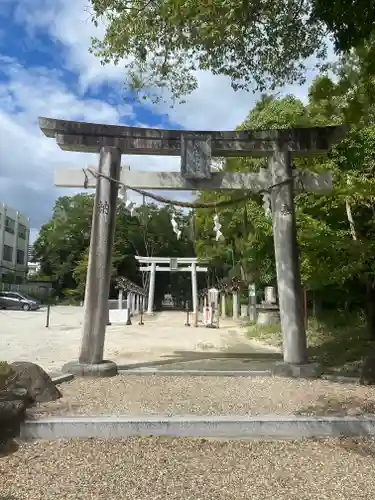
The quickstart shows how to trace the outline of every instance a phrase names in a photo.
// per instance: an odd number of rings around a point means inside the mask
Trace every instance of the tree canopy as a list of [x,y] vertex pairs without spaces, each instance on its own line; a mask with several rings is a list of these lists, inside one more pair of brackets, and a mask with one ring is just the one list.
[[212,0],[208,3],[197,0],[92,0],[95,23],[103,19],[107,28],[104,38],[93,40],[92,49],[104,63],[126,61],[128,82],[132,90],[141,91],[145,96],[150,88],[162,90],[167,89],[175,100],[181,98],[197,87],[196,70],[210,70],[215,74],[229,76],[234,89],[264,90],[288,83],[304,81],[305,59],[314,54],[322,59],[326,54],[325,27],[319,20],[312,21],[312,2],[297,0],[267,0],[248,2],[236,0]]
[[243,89],[257,91],[271,90],[289,83],[304,83],[307,65],[311,67],[311,56],[315,56],[317,66],[322,67],[326,59],[329,38],[334,38],[338,53],[350,53],[351,49],[366,45],[371,42],[375,16],[375,0],[265,0],[246,1],[240,0],[212,0],[205,2],[198,0],[91,0],[94,23],[105,22],[105,38],[92,40],[92,50],[104,63],[124,64],[124,77],[128,86],[128,93],[134,93],[144,99],[151,97],[155,100],[163,99],[163,90],[174,100],[181,100],[198,86],[197,70],[210,70],[213,74],[229,76],[234,89]]
[[317,18],[325,23],[330,33],[333,34],[337,50],[348,52],[352,48],[362,44],[365,40],[369,40],[374,31],[375,17],[375,4],[374,0],[335,0],[328,2],[325,0],[313,0],[313,13]]

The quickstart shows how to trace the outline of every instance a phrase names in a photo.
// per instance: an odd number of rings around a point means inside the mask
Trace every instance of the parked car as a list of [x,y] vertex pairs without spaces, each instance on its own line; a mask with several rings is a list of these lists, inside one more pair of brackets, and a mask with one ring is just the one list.
[[41,302],[25,294],[17,292],[0,292],[0,309],[20,309],[25,311],[34,310],[39,310],[41,306]]

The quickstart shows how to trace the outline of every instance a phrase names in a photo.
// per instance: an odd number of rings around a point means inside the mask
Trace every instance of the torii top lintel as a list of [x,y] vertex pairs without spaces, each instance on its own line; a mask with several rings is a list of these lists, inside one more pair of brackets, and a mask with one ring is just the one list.
[[62,120],[40,117],[39,122],[40,128],[47,137],[54,138],[61,149],[71,151],[97,153],[102,146],[111,146],[119,148],[122,154],[180,156],[186,142],[195,141],[206,144],[207,155],[215,157],[264,156],[271,155],[275,148],[275,144],[287,144],[288,149],[295,155],[305,156],[313,154],[322,154],[328,152],[333,144],[345,136],[347,131],[345,126],[340,126],[305,128],[297,128],[281,130],[217,131],[201,131],[169,130],[111,125]]
[[169,264],[171,260],[175,260],[177,264],[202,264],[208,262],[204,259],[199,259],[196,257],[149,257],[135,256],[135,258],[139,263],[146,264],[156,263],[159,264]]

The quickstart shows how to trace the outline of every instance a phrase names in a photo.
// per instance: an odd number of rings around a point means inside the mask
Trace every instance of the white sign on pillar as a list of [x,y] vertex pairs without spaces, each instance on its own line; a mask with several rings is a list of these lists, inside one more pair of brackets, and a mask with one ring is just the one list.
[[237,320],[238,318],[239,313],[238,306],[238,292],[236,291],[234,292],[233,293],[233,319]]
[[208,302],[209,306],[212,306],[213,303],[216,311],[218,307],[218,302],[219,292],[216,288],[212,288],[208,290]]
[[118,291],[118,309],[120,309],[120,311],[123,307],[123,290],[121,287]]
[[192,291],[192,304],[193,314],[196,314],[198,310],[198,296],[197,277],[196,264],[194,261],[191,265],[191,271]]
[[148,305],[147,314],[151,314],[153,313],[154,295],[155,284],[156,266],[156,262],[152,262],[151,265],[150,275],[149,288]]
[[224,293],[222,293],[221,300],[221,316],[222,318],[226,318],[226,294]]

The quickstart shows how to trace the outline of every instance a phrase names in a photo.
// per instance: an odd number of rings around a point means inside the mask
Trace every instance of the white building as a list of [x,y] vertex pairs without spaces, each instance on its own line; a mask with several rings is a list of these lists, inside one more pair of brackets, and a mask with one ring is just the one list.
[[39,272],[41,267],[39,262],[28,262],[28,272],[27,276],[30,280],[33,276],[33,275]]
[[[29,226],[29,219],[21,213],[0,202],[0,281],[11,281],[15,283],[21,283],[26,279],[28,267]],[[9,274],[13,274],[12,278]]]

